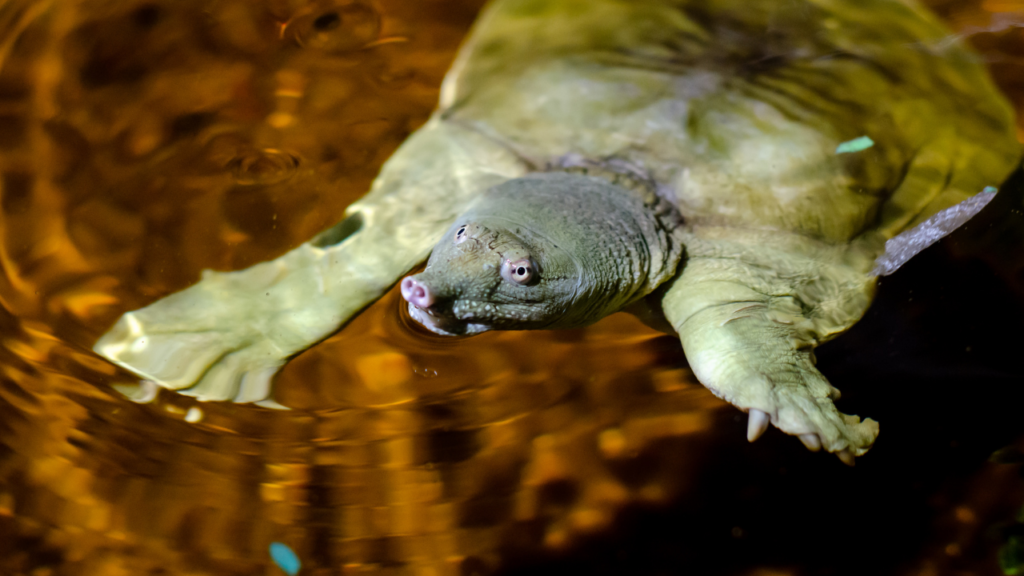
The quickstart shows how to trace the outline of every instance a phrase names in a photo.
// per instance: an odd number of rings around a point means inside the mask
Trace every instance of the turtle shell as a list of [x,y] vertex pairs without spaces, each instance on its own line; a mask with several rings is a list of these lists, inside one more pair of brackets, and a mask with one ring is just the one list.
[[796,232],[837,245],[876,231],[886,238],[1006,178],[1021,155],[1015,136],[1012,109],[997,92],[978,57],[955,40],[934,16],[911,2],[892,0],[817,0],[784,7],[770,0],[669,1],[665,0],[499,0],[481,18],[443,87],[440,117],[474,129],[504,144],[536,170],[565,165],[567,157],[644,172],[690,223]]

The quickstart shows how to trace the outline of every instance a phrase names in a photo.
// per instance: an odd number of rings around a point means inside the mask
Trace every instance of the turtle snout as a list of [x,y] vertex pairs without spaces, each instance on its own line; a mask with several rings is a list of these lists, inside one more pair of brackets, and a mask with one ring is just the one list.
[[403,298],[410,303],[421,308],[426,309],[433,305],[435,301],[435,296],[426,284],[416,279],[412,276],[408,276],[402,280],[400,287]]

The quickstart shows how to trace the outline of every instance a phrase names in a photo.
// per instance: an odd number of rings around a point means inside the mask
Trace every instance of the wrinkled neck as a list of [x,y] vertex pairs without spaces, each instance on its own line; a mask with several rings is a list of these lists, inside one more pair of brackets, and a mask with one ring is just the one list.
[[680,247],[671,237],[671,231],[645,203],[641,195],[599,178],[565,173],[540,173],[521,178],[489,190],[470,212],[483,217],[500,218],[515,224],[519,234],[527,244],[563,251],[575,265],[577,281],[572,294],[566,296],[563,315],[549,328],[566,328],[585,325],[618,311],[646,295],[674,274]]
[[555,327],[570,327],[588,324],[622,309],[650,292],[648,279],[650,272],[651,260],[644,241],[642,229],[630,215],[618,214],[609,218],[582,219],[577,222],[576,232],[580,238],[573,253],[579,264],[579,278],[575,293],[565,316],[557,322]]

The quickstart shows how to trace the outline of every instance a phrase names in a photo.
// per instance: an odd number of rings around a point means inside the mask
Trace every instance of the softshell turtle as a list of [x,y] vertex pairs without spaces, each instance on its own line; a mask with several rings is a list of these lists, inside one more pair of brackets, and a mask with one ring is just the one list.
[[663,320],[678,334],[691,368],[703,385],[748,414],[751,441],[771,423],[815,450],[822,447],[849,462],[872,446],[878,424],[840,413],[833,404],[840,394],[814,367],[813,347],[849,328],[867,310],[877,281],[871,269],[887,240],[1004,179],[1020,158],[1011,109],[998,94],[975,55],[953,40],[936,18],[908,0],[496,0],[481,16],[445,81],[437,112],[387,162],[368,195],[349,207],[342,222],[276,260],[231,273],[206,272],[198,284],[124,316],[94,347],[99,354],[160,385],[208,400],[265,401],[272,377],[288,358],[331,334],[425,259],[436,244],[425,271],[401,281],[412,316],[437,333],[474,333],[489,329],[566,328],[584,325],[623,309]]

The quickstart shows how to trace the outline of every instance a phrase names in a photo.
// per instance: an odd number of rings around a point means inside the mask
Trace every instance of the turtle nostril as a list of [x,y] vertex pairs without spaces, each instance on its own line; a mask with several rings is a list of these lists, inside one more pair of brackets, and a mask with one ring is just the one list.
[[403,298],[409,302],[421,308],[429,308],[434,302],[434,298],[427,287],[423,284],[410,276],[402,280],[400,288]]

